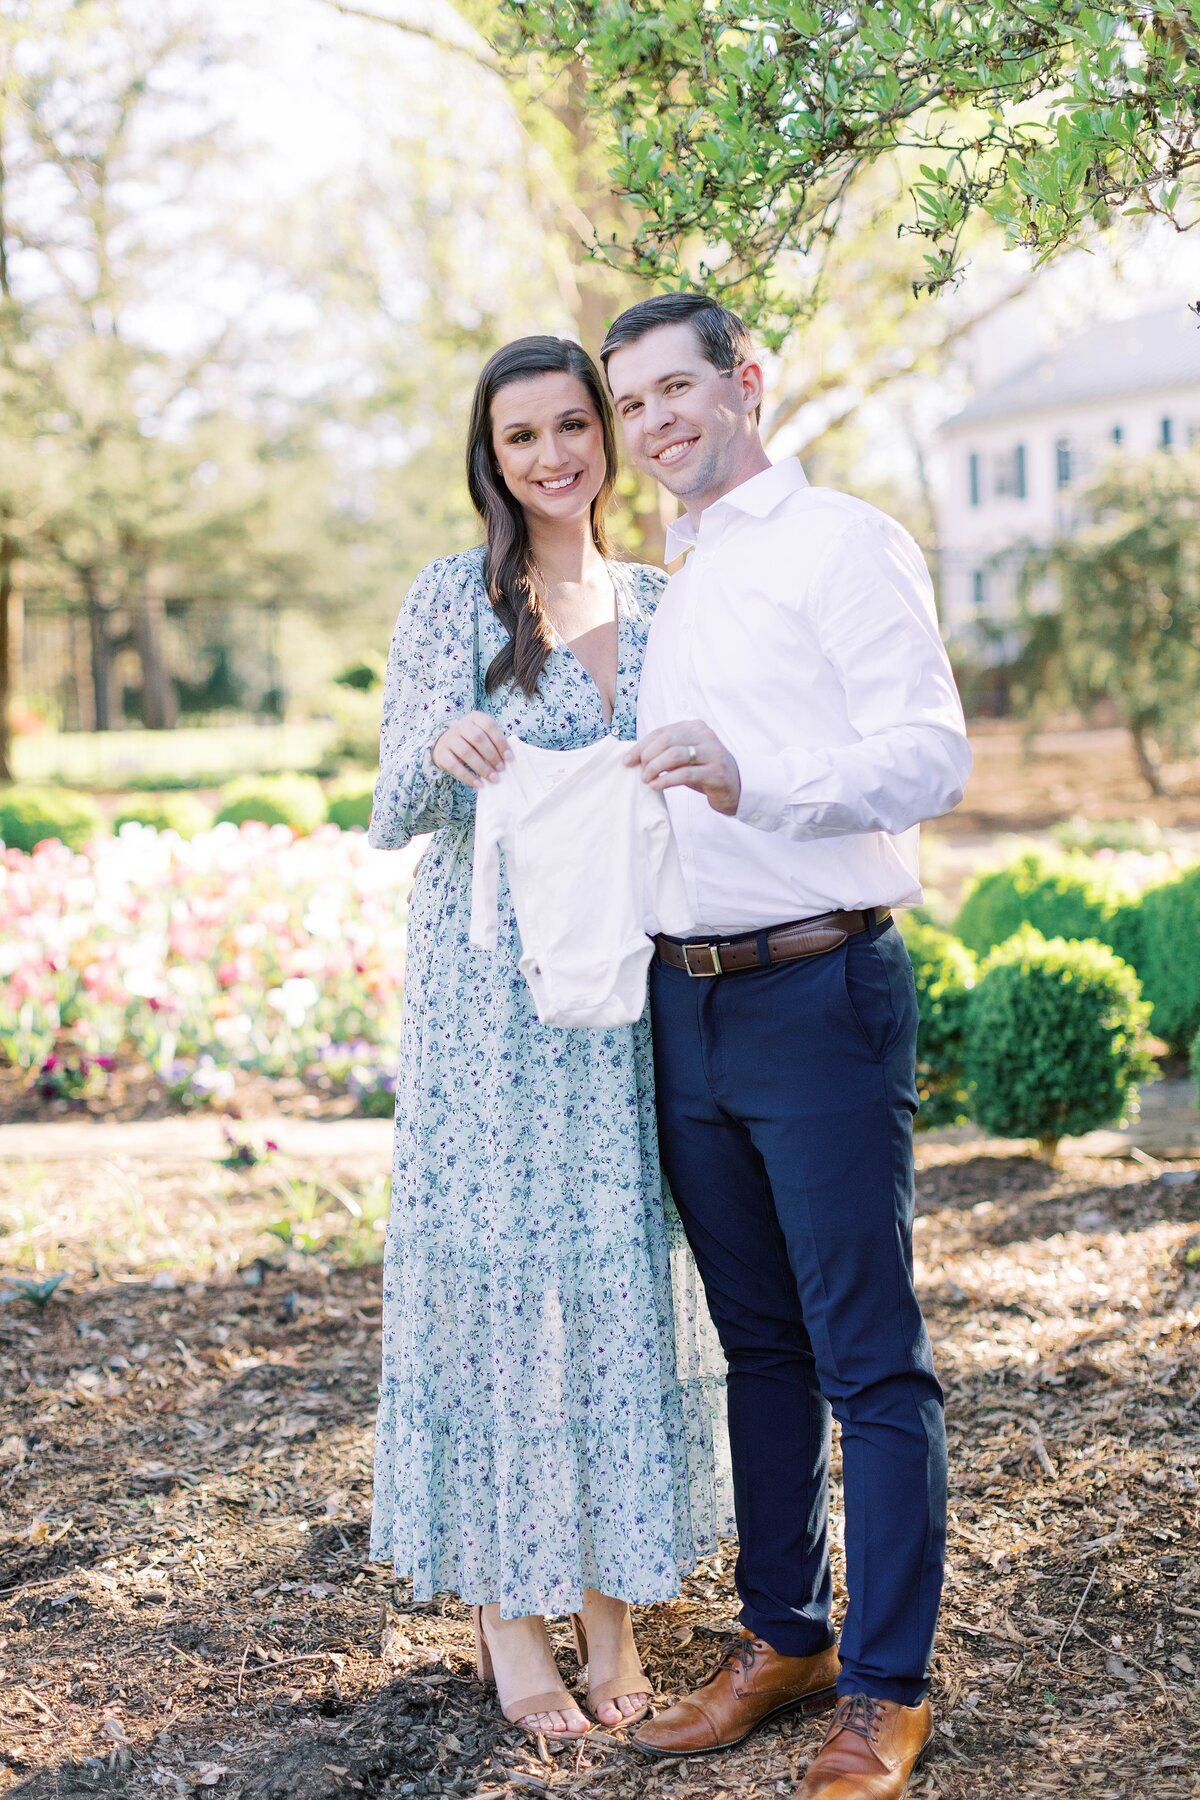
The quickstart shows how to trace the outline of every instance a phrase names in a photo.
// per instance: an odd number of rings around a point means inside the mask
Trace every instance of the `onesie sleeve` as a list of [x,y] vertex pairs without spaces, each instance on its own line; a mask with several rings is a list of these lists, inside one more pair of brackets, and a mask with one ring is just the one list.
[[642,784],[640,789],[646,859],[646,929],[649,936],[661,931],[672,936],[687,935],[694,927],[694,919],[685,886],[679,857],[665,802],[661,793]]
[[402,606],[391,643],[384,686],[380,746],[380,772],[375,788],[368,836],[371,846],[383,849],[402,849],[414,836],[467,820],[474,809],[475,792],[432,764],[430,753],[435,742],[453,721],[474,709],[476,701],[475,641],[478,571],[476,559],[466,554],[434,562],[418,576]]
[[505,783],[485,783],[478,792],[477,799],[473,854],[469,940],[475,947],[491,951],[496,950],[498,937],[499,853],[505,824]]

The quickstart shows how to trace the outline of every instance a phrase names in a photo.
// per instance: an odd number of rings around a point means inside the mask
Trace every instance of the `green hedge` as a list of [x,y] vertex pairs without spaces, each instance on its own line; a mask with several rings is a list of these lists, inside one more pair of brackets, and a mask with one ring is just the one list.
[[921,1104],[917,1123],[924,1128],[961,1124],[970,1116],[963,1058],[967,1001],[976,978],[976,958],[957,938],[915,913],[902,914],[901,927],[913,967],[920,1017],[917,1042],[917,1081]]
[[333,783],[327,789],[328,821],[344,829],[360,828],[364,830],[369,826],[375,780],[374,776],[351,774]]
[[1136,1082],[1151,1075],[1155,1067],[1145,1039],[1150,1007],[1142,998],[1135,972],[1102,943],[1048,940],[1029,927],[992,952],[967,1003],[964,1058],[973,1118],[983,1129],[1003,1136],[1035,1138],[1051,1152],[1062,1135],[1078,1135],[1118,1121],[1134,1094]]
[[72,849],[80,849],[105,831],[103,816],[89,796],[64,789],[13,786],[0,789],[0,838],[7,847],[30,853],[40,841],[56,838]]
[[1152,1007],[1151,1028],[1177,1052],[1185,1055],[1200,1027],[1200,864],[1171,880],[1145,891],[1138,912],[1141,938],[1137,965],[1146,996]]
[[1028,924],[1046,936],[1071,939],[1096,938],[1107,944],[1114,930],[1125,929],[1127,938],[1132,929],[1126,919],[1119,928],[1113,924],[1119,911],[1125,910],[1110,883],[1085,859],[1030,851],[1004,867],[984,873],[969,884],[953,927],[956,934],[976,955],[983,956]]
[[190,839],[210,828],[213,822],[212,810],[193,795],[183,792],[151,794],[146,797],[128,800],[114,818],[114,829],[118,831],[125,824],[134,822],[149,826],[159,831],[174,830],[181,838]]
[[247,776],[234,780],[221,789],[221,802],[217,815],[217,822],[241,823],[254,821],[270,824],[286,824],[301,835],[310,833],[326,820],[326,805],[323,789],[315,777],[292,774],[274,776]]

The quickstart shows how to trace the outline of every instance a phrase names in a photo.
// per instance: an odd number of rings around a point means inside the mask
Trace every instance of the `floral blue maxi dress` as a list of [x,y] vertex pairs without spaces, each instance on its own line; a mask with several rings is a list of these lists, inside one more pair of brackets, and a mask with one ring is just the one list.
[[540,1024],[519,966],[519,934],[502,872],[498,950],[487,953],[468,943],[475,795],[431,764],[429,751],[446,726],[475,707],[492,712],[504,732],[549,749],[585,747],[611,730],[632,739],[644,642],[663,577],[649,567],[609,565],[617,598],[618,685],[611,727],[594,682],[566,647],[553,649],[533,698],[511,684],[486,697],[483,672],[507,639],[484,591],[481,549],[432,563],[417,580],[400,614],[389,658],[370,842],[397,849],[418,833],[434,833],[418,865],[410,903],[406,984],[395,1121],[393,1191],[384,1276],[382,1377],[376,1439],[372,1554],[412,1580],[415,1600],[453,1589],[468,1603],[500,1602],[504,1617],[578,1610],[585,1585],[638,1604],[675,1594],[680,1573],[712,1548],[729,1515],[723,1433],[724,1367],[681,1233],[670,1241],[656,1143],[649,1020],[618,1029],[560,1029]]

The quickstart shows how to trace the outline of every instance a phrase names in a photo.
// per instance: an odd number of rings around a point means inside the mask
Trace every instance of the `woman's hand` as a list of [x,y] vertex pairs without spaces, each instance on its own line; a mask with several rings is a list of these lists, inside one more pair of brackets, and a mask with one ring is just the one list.
[[473,710],[451,725],[436,741],[430,753],[434,766],[448,773],[472,789],[477,789],[484,780],[494,781],[512,753],[495,720],[488,714]]

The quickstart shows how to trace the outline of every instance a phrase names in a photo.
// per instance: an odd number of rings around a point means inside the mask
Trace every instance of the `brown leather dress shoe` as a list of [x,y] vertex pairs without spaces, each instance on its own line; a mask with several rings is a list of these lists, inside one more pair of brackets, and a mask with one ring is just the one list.
[[858,1694],[841,1698],[820,1749],[810,1766],[794,1800],[899,1800],[933,1733],[933,1716],[928,1700],[911,1707]]
[[778,1655],[765,1641],[744,1629],[727,1649],[716,1672],[707,1683],[644,1725],[630,1740],[634,1746],[652,1755],[671,1756],[710,1754],[733,1748],[770,1720],[796,1710],[806,1715],[826,1711],[835,1704],[840,1661],[833,1646],[807,1658]]

